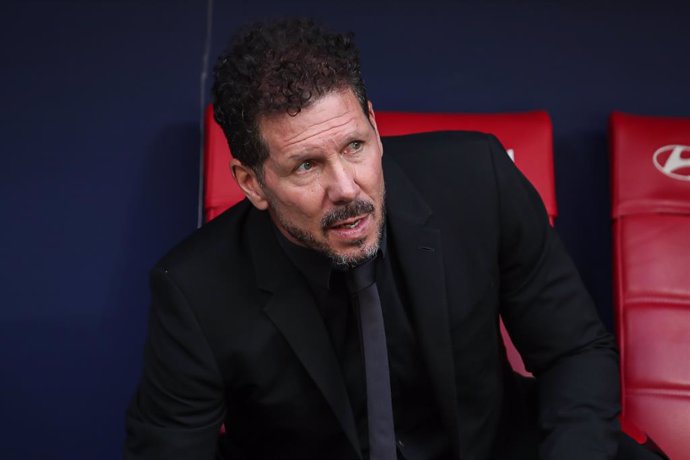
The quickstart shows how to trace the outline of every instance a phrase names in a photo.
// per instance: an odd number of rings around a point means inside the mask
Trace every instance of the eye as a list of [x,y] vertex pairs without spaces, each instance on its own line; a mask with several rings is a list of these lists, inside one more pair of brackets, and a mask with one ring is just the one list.
[[355,140],[350,143],[347,148],[346,151],[350,153],[355,152],[357,152],[361,150],[363,146],[363,141]]
[[307,160],[300,163],[296,169],[297,172],[306,172],[310,170],[314,167],[314,163],[310,160]]

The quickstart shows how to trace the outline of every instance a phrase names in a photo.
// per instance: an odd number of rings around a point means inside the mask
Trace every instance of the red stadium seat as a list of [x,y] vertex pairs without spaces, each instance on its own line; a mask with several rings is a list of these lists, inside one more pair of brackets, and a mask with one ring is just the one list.
[[[507,114],[449,114],[382,112],[376,112],[377,125],[382,136],[387,136],[445,130],[470,130],[494,133],[507,149],[516,164],[540,193],[552,224],[557,214],[553,163],[552,130],[551,122],[547,113],[542,111]],[[228,165],[230,154],[227,142],[221,129],[214,120],[212,106],[206,109],[205,122],[204,179],[204,202],[205,220],[209,221],[245,197],[231,176]],[[516,371],[524,375],[530,375],[501,322],[501,328],[509,360]]]
[[650,435],[671,459],[690,459],[690,119],[637,116],[614,112],[610,120],[614,262],[614,289],[616,300],[616,326],[621,355],[622,417]]

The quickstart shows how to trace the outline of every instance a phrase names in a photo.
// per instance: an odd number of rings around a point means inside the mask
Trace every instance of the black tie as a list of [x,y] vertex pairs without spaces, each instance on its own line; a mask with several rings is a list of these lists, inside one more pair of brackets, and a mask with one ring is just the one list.
[[388,359],[384,323],[379,295],[375,281],[375,258],[349,272],[348,287],[352,296],[355,309],[359,313],[365,368],[369,436],[370,460],[397,460],[390,384]]

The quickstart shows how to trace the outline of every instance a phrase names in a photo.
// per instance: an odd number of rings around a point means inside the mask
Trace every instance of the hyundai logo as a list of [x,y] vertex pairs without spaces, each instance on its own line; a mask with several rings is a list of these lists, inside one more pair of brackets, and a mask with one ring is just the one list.
[[655,167],[661,172],[667,176],[674,179],[686,181],[690,181],[690,146],[682,145],[666,145],[656,150],[653,155],[653,162]]

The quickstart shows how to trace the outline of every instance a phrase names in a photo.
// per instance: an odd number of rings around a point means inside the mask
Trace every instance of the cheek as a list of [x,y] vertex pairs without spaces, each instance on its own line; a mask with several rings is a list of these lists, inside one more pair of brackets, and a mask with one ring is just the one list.
[[359,177],[361,178],[361,186],[371,198],[379,198],[382,194],[384,181],[383,172],[379,163],[371,165],[364,169]]
[[291,190],[286,193],[281,202],[285,210],[290,213],[293,217],[297,218],[303,221],[308,221],[316,219],[320,220],[322,212],[322,193],[318,186],[309,186],[296,188]]

